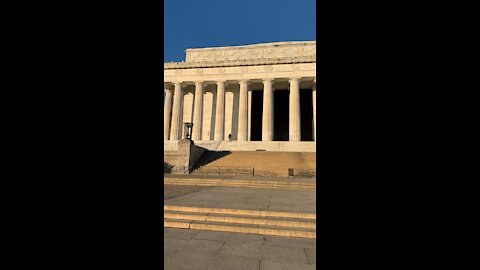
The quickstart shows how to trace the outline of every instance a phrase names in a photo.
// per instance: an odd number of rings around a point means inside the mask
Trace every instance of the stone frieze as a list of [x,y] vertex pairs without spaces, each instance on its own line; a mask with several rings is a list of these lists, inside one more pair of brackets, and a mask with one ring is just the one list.
[[243,46],[191,49],[186,49],[186,62],[220,62],[229,61],[248,60],[293,58],[300,57],[316,57],[316,41],[309,41],[307,42],[281,42],[260,44]]

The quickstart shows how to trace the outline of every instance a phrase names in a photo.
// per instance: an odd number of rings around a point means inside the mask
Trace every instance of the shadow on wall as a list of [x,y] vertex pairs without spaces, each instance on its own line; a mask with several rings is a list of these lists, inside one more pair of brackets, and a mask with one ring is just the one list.
[[171,173],[172,166],[169,164],[165,162],[164,163],[164,173]]
[[205,152],[202,156],[197,162],[192,169],[193,170],[197,169],[215,161],[228,155],[232,153],[229,151],[218,151],[220,152],[212,151],[205,151]]

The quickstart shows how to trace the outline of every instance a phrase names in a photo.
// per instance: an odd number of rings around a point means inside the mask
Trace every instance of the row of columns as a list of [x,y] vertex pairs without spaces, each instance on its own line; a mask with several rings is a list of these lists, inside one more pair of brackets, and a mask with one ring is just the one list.
[[[182,101],[183,95],[181,82],[174,82],[174,93],[173,104],[173,111],[171,107],[172,99],[172,90],[166,89],[164,112],[164,138],[170,138],[170,140],[179,140],[178,135],[181,128],[181,121],[180,117],[182,108]],[[300,106],[300,87],[299,89],[300,78],[291,78],[289,81],[290,85],[289,116],[289,141],[300,141],[301,137]],[[272,79],[263,79],[264,88],[262,126],[262,141],[273,141],[274,133],[274,92]],[[246,80],[239,80],[240,87],[239,104],[238,132],[237,141],[248,141],[248,89],[250,82]],[[203,100],[205,82],[195,82],[195,99],[193,121],[192,140],[202,140]],[[225,112],[225,81],[217,81],[217,104],[214,136],[214,140],[224,140]],[[314,139],[316,142],[316,82],[315,79],[312,91],[313,99],[313,117]],[[171,119],[170,118],[170,110],[172,110]]]

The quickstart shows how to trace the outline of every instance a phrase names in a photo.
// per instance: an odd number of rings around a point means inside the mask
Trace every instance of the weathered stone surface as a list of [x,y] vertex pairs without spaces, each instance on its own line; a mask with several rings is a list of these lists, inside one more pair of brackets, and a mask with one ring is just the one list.
[[164,154],[164,172],[168,173],[181,174],[189,174],[191,170],[195,164],[200,158],[202,156],[206,149],[195,145],[191,140],[186,139],[178,142],[178,146],[176,152],[175,150],[165,151]]
[[290,57],[294,58],[299,57],[305,57],[307,56],[316,57],[316,41],[306,41],[304,42],[276,42],[272,43],[238,46],[204,48],[186,49],[186,62],[204,62],[213,61],[217,62],[222,61],[247,60],[256,59],[279,59]]

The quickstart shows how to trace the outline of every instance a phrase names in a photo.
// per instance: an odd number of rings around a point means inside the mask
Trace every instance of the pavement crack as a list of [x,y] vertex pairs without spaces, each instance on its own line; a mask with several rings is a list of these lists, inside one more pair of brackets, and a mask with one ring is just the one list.
[[218,255],[222,248],[225,246],[226,242],[223,242],[219,249],[216,251],[215,255]]
[[309,259],[308,255],[306,251],[306,248],[303,248],[303,250],[307,259],[308,264],[312,265],[310,264],[312,264]]

